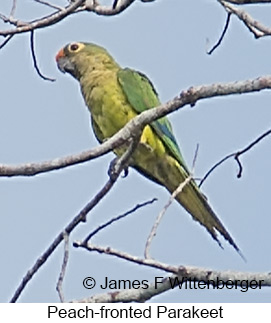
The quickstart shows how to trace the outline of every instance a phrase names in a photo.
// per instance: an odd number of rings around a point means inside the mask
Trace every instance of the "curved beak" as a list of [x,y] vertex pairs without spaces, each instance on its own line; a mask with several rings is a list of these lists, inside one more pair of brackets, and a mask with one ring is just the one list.
[[59,49],[59,52],[57,54],[55,58],[58,63],[58,61],[59,59],[65,56],[63,47],[60,51]]
[[55,58],[57,63],[57,65],[60,71],[64,73],[66,72],[65,67],[65,60],[66,62],[65,57],[64,51],[62,48],[57,54]]
[[60,71],[64,73],[67,72],[73,75],[75,71],[75,70],[74,66],[70,60],[66,55],[65,57],[64,49],[62,48],[57,54],[55,58],[57,63],[57,65]]

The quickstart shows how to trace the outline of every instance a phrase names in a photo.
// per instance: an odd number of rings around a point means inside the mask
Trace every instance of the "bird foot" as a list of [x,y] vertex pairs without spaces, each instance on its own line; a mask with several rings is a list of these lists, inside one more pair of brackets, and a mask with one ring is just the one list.
[[[110,163],[108,171],[108,175],[112,180],[115,179],[115,178],[117,174],[117,170],[116,166],[119,159],[119,157],[115,157]],[[122,177],[123,178],[127,177],[129,173],[128,167],[129,166],[125,167],[123,171],[124,173]]]

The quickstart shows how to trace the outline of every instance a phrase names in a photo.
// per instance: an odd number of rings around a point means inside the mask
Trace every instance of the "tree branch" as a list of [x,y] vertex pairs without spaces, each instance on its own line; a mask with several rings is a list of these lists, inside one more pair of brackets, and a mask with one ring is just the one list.
[[126,167],[127,163],[133,152],[136,147],[136,140],[134,140],[130,145],[125,153],[120,157],[120,161],[115,169],[114,176],[110,177],[110,178],[104,186],[84,208],[74,218],[58,235],[46,250],[37,260],[33,266],[28,271],[24,277],[22,281],[16,290],[10,302],[16,302],[19,297],[26,286],[32,278],[47,260],[57,247],[61,243],[65,237],[65,235],[69,235],[77,226],[80,222],[86,222],[86,216],[102,199],[110,190],[112,188],[121,172]]
[[99,226],[93,231],[84,239],[84,243],[88,243],[91,238],[99,232],[107,227],[113,223],[135,212],[139,209],[153,203],[158,200],[156,198],[152,198],[154,199],[147,201],[143,203],[138,204],[130,210],[126,212],[125,213],[112,218],[107,222]]
[[8,36],[7,36],[5,40],[0,44],[0,50],[11,40],[14,35],[10,35]]
[[[69,5],[63,8],[57,5],[55,5],[45,0],[35,0],[36,2],[47,6],[47,7],[57,10],[52,13],[43,17],[27,22],[18,20],[13,17],[16,6],[16,0],[14,0],[10,16],[8,17],[0,13],[0,17],[4,22],[15,26],[15,28],[4,30],[0,30],[0,35],[5,37],[16,34],[23,33],[50,26],[57,23],[71,14],[87,11],[95,13],[98,15],[109,16],[117,15],[127,9],[136,0],[115,0],[111,6],[100,5],[98,0],[76,0],[70,1]],[[247,4],[266,3],[270,3],[270,0],[218,0],[228,12],[234,13],[237,17],[243,21],[250,30],[254,33],[255,37],[260,37],[270,35],[270,29],[255,20],[245,12],[231,5],[232,4],[242,5]],[[146,3],[154,1],[155,0],[141,0],[141,2]]]
[[13,17],[14,16],[17,5],[17,0],[13,0],[12,6],[10,14],[10,17]]
[[44,80],[50,81],[53,82],[56,80],[52,78],[50,78],[45,76],[41,73],[37,63],[36,54],[35,56],[34,39],[34,33],[33,29],[30,33],[30,45],[31,53],[34,65],[34,67],[38,75]]
[[64,253],[63,262],[61,267],[61,271],[59,276],[56,288],[59,295],[60,300],[63,304],[64,300],[63,285],[64,276],[65,276],[69,255],[69,236],[64,230],[63,234],[64,242]]
[[205,85],[193,87],[183,91],[179,96],[158,107],[145,111],[126,124],[119,132],[97,147],[82,153],[39,163],[29,163],[13,166],[2,164],[0,164],[0,177],[23,176],[33,176],[42,173],[63,168],[85,162],[103,155],[116,148],[126,143],[138,130],[143,128],[148,124],[155,120],[172,112],[182,108],[187,105],[193,106],[200,100],[219,96],[223,96],[235,94],[249,93],[259,91],[266,89],[271,89],[271,76],[263,76],[258,78],[244,81],[225,83],[219,83],[211,85]]
[[33,0],[36,2],[44,5],[54,9],[61,10],[59,11],[63,10],[63,7],[58,6],[46,1],[42,0]]
[[114,8],[111,6],[103,6],[99,4],[97,0],[77,0],[71,1],[69,5],[63,8],[54,5],[46,1],[40,0],[35,1],[52,8],[57,10],[49,15],[36,19],[32,21],[26,22],[14,19],[11,15],[7,17],[0,13],[0,17],[4,22],[15,26],[16,27],[11,29],[5,30],[0,30],[0,36],[8,36],[16,34],[28,32],[33,30],[50,26],[57,23],[65,18],[70,15],[76,13],[83,11],[89,11],[95,13],[99,15],[110,16],[116,15],[122,12],[128,8],[135,0],[122,0],[121,3]]
[[233,3],[242,4],[246,3],[271,2],[270,0],[268,1],[259,1],[255,2],[253,1],[247,2],[243,2],[241,1],[237,2],[225,0],[218,0],[228,13],[231,13],[237,16],[245,25],[249,30],[251,32],[254,34],[255,38],[259,38],[265,36],[270,36],[271,34],[271,28],[269,28],[265,26],[258,21],[256,20],[245,11],[238,8],[229,3],[229,2]]
[[[222,284],[223,282],[232,281],[237,286],[243,287],[244,282],[249,283],[256,281],[261,281],[261,286],[271,286],[271,273],[253,273],[229,271],[217,271],[200,267],[186,266],[176,266],[170,265],[151,259],[142,258],[128,254],[128,253],[114,249],[110,247],[103,247],[94,245],[89,243],[85,244],[84,242],[78,241],[74,242],[74,246],[83,248],[89,251],[95,251],[99,253],[117,257],[139,265],[143,265],[175,274],[175,276],[171,276],[171,280],[177,277],[180,283],[189,280],[200,282],[205,282],[205,283],[215,287]],[[150,291],[148,288],[144,290],[122,290],[112,293],[100,294],[92,296],[92,297],[71,302],[119,302],[123,301],[127,302],[134,301],[144,301],[167,290],[172,289],[178,286],[178,284],[173,284],[168,281],[170,280],[167,276],[163,281],[161,290],[156,291],[153,284],[150,285]],[[167,280],[170,284],[166,283]]]
[[153,283],[149,284],[147,289],[142,287],[138,289],[125,289],[107,293],[97,294],[88,298],[78,300],[74,300],[70,303],[111,303],[126,302],[124,303],[131,302],[145,302],[149,300],[155,296],[162,294],[162,293],[172,289],[171,285],[174,280],[178,279],[178,275],[174,275],[164,278],[159,284]]
[[213,171],[227,160],[233,157],[236,161],[238,163],[239,169],[237,176],[237,178],[240,178],[242,175],[243,168],[241,163],[239,157],[244,154],[251,149],[262,140],[266,137],[271,134],[271,129],[270,129],[264,133],[257,138],[247,146],[241,150],[238,151],[230,154],[224,157],[213,166],[211,168],[205,175],[200,182],[199,187],[203,186],[202,185]]
[[107,16],[111,16],[116,15],[122,12],[128,8],[135,0],[118,0],[117,2],[115,1],[112,6],[103,6],[97,3],[99,2],[95,1],[88,3],[86,1],[86,4],[84,8],[85,10],[93,12],[99,15]]
[[266,3],[270,3],[271,1],[271,0],[226,0],[227,2],[239,5],[250,4]]
[[207,52],[208,55],[210,55],[214,52],[216,48],[218,48],[223,40],[226,33],[228,29],[230,21],[231,16],[231,12],[230,11],[227,15],[227,17],[225,25],[221,35],[219,39],[215,45],[208,51]]
[[178,194],[181,194],[185,186],[190,183],[193,178],[193,175],[196,161],[197,157],[198,151],[199,146],[197,145],[195,153],[194,160],[193,158],[192,170],[188,177],[181,183],[179,185],[171,195],[168,201],[157,217],[145,244],[145,249],[144,254],[145,258],[151,258],[150,255],[150,246],[154,237],[156,236],[157,230],[158,227],[165,213],[174,200]]
[[45,27],[50,26],[60,21],[72,13],[73,13],[86,1],[84,0],[74,0],[76,1],[72,2],[67,6],[61,10],[57,10],[57,11],[51,14],[40,19],[37,19],[30,22],[27,22],[15,21],[2,15],[0,17],[4,22],[8,22],[16,26],[17,27],[12,29],[6,30],[2,30],[0,31],[0,35],[5,36],[6,36],[27,32],[32,31],[32,30]]
[[151,258],[150,253],[150,248],[152,241],[154,238],[156,236],[158,227],[163,217],[167,210],[174,200],[177,195],[181,193],[184,188],[192,179],[192,175],[189,175],[177,188],[171,195],[168,201],[164,207],[158,215],[152,228],[150,233],[148,237],[145,245],[145,249],[144,254],[145,258]]

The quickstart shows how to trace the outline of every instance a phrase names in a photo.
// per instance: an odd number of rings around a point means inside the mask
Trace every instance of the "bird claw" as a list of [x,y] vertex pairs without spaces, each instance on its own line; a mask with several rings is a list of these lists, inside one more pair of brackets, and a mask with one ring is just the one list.
[[[112,180],[115,179],[116,176],[118,172],[116,168],[117,163],[119,159],[119,157],[115,157],[110,163],[108,171],[108,175]],[[122,177],[123,178],[127,177],[129,173],[128,167],[129,166],[125,167],[123,171],[124,173]]]
[[122,178],[126,178],[127,177],[129,173],[129,168],[127,167],[129,166],[125,167],[123,171],[124,173],[122,177]]

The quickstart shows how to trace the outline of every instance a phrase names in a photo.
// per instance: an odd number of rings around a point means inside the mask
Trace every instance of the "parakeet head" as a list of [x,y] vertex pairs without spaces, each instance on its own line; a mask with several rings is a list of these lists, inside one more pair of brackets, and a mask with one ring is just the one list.
[[114,60],[106,50],[102,47],[92,43],[76,42],[68,44],[58,52],[56,56],[56,60],[58,68],[64,73],[66,72],[69,73],[77,79],[79,80],[86,71],[90,72],[94,70],[99,70],[99,68],[106,66],[107,68],[114,67],[118,67],[117,63]]

